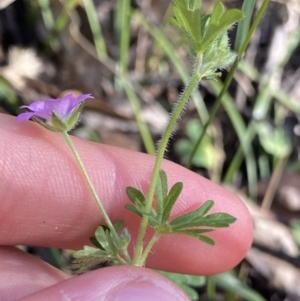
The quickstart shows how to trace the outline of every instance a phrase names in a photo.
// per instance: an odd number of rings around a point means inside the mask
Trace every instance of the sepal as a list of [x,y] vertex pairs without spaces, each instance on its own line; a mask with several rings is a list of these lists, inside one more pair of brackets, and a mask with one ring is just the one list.
[[52,111],[51,120],[51,126],[54,131],[59,132],[67,132],[73,129],[76,125],[79,119],[83,106],[82,102],[81,104],[79,104],[66,120],[61,119],[55,112],[56,111]]

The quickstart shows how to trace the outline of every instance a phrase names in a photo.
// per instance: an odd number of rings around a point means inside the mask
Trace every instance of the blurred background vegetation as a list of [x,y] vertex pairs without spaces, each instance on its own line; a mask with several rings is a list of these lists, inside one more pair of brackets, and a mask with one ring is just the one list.
[[[168,158],[216,182],[239,195],[249,208],[253,217],[255,230],[253,246],[242,263],[230,272],[208,278],[170,274],[166,275],[186,290],[193,300],[254,300],[289,301],[300,300],[300,252],[300,166],[299,162],[300,126],[300,0],[275,0],[270,2],[262,21],[255,32],[245,55],[240,63],[230,86],[204,135],[200,145],[196,146],[228,73],[223,69],[220,81],[202,81],[178,124],[168,149]],[[18,114],[20,105],[27,104],[37,99],[56,98],[69,91],[76,93],[90,93],[96,98],[87,102],[80,123],[72,134],[90,140],[152,154],[169,117],[172,107],[188,79],[191,68],[189,49],[185,39],[169,22],[172,15],[171,0],[71,0],[67,1],[33,0],[1,0],[0,5],[0,112],[13,115]],[[27,251],[33,253],[54,265],[68,271],[69,252],[60,250],[26,247]],[[254,16],[262,1],[238,0],[225,0],[224,6],[241,8],[246,2],[254,4]],[[216,1],[206,0],[203,4],[203,13],[208,13]],[[229,33],[233,48],[239,42],[234,39],[237,35],[235,27]]]

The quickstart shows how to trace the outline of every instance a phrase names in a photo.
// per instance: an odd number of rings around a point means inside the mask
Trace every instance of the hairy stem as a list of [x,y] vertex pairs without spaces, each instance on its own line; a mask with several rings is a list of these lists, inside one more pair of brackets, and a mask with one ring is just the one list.
[[145,249],[142,255],[141,256],[140,261],[143,266],[152,248],[159,237],[160,235],[159,233],[155,232],[155,233],[152,237]]
[[[62,132],[63,136],[65,140],[70,148],[78,164],[80,169],[91,192],[93,196],[93,197],[97,204],[104,219],[106,224],[115,238],[118,243],[118,245],[122,245],[121,244],[120,238],[113,225],[95,189],[86,170],[78,153],[76,149],[67,132]],[[131,259],[126,251],[122,250],[122,252],[127,263],[131,263]]]
[[191,79],[189,83],[186,87],[183,93],[179,99],[173,111],[172,115],[164,133],[162,137],[161,142],[159,146],[153,171],[150,184],[149,191],[146,202],[145,214],[143,216],[140,228],[134,255],[133,260],[133,265],[142,266],[144,263],[145,258],[142,256],[143,252],[143,245],[148,223],[151,210],[153,203],[155,191],[161,165],[166,149],[168,143],[171,135],[176,124],[182,112],[190,97],[194,90],[197,86],[203,75],[199,72],[202,61],[202,55],[199,55],[196,59],[194,67],[194,71]]

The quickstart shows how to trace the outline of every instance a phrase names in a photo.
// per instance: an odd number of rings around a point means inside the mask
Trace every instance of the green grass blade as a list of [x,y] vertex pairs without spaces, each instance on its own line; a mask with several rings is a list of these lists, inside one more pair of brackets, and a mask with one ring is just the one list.
[[50,254],[51,254],[57,268],[61,269],[59,270],[64,270],[66,266],[65,262],[64,262],[62,254],[61,254],[59,249],[55,248],[49,248]]
[[[256,192],[257,186],[257,177],[255,156],[253,150],[251,143],[247,134],[246,136],[247,128],[244,122],[242,117],[239,112],[233,100],[228,93],[224,93],[222,100],[221,98],[221,103],[225,109],[233,125],[238,137],[245,156],[247,172],[248,183],[249,193],[252,198],[256,199],[257,190]],[[221,94],[222,86],[220,82],[211,82],[212,85],[215,91],[219,91]]]
[[128,66],[129,52],[130,28],[131,6],[131,2],[128,0],[118,0],[116,10],[115,28],[119,41],[119,71],[117,74],[117,79],[120,82],[121,86],[125,91],[128,99],[132,108],[142,139],[143,143],[148,154],[155,154],[155,145],[149,129],[141,114],[141,108],[139,100],[135,91],[132,85],[127,79]]
[[229,289],[236,293],[237,295],[241,296],[244,300],[249,301],[267,301],[261,295],[240,281],[239,279],[228,273],[224,273],[215,276],[211,276],[215,279],[216,284],[224,288],[225,289]]
[[[273,104],[272,99],[276,99],[279,103],[289,110],[296,114],[300,114],[300,107],[296,100],[293,100],[289,95],[279,88],[278,89],[270,85],[270,81],[274,73],[273,72],[278,72],[278,69],[283,68],[286,64],[300,41],[300,26],[298,26],[289,37],[287,45],[285,54],[274,68],[272,73],[268,77],[258,95],[254,108],[254,116],[259,119],[263,119],[266,118],[271,105]],[[239,148],[226,173],[224,179],[225,184],[231,182],[236,171],[240,166],[242,162],[244,155],[241,148]],[[249,65],[245,62],[241,62],[239,65],[239,69],[253,81],[260,82],[264,79],[260,75],[257,69]],[[255,122],[251,122],[245,134],[248,138],[249,142],[253,140],[256,134],[255,127]]]
[[54,23],[55,25],[54,17],[52,11],[50,7],[50,1],[48,0],[38,0],[39,5],[41,9],[41,12],[46,29],[51,33],[54,28]]
[[257,0],[244,0],[243,3],[242,7],[242,11],[244,12],[245,17],[239,22],[237,32],[234,48],[237,53],[238,53],[246,39],[248,32],[249,32],[250,24],[253,12],[254,7]]
[[83,2],[86,12],[90,27],[92,32],[96,50],[98,56],[100,60],[104,60],[108,57],[106,47],[105,41],[102,34],[101,26],[96,13],[96,8],[93,1],[91,0],[83,0]]
[[116,13],[116,17],[117,19],[115,23],[119,38],[119,60],[120,74],[122,75],[126,75],[128,70],[129,47],[130,33],[130,20],[131,8],[131,4],[130,0],[118,0],[117,3]]
[[[300,114],[300,106],[296,100],[291,97],[288,93],[279,88],[272,87],[269,92],[273,98],[277,100],[280,103],[287,109],[291,111],[296,114]],[[242,72],[253,81],[257,82],[261,82],[262,79],[260,74],[256,68],[244,61],[241,61],[239,64],[238,69]],[[299,34],[299,40],[297,41],[300,41],[300,25],[294,32]],[[283,62],[281,62],[281,65],[284,66],[284,62],[290,57],[289,53],[287,57],[283,59]],[[294,39],[294,36],[292,36],[288,39]]]
[[139,129],[142,139],[144,145],[147,153],[150,154],[154,155],[156,151],[154,142],[149,129],[141,114],[141,109],[139,101],[137,96],[133,88],[130,83],[126,81],[122,81],[122,83],[126,93],[131,106],[137,123],[139,128]]
[[[234,176],[239,169],[241,165],[244,158],[244,152],[242,146],[240,145],[230,165],[227,170],[223,180],[224,183],[232,183]],[[253,140],[256,134],[256,132],[253,123],[250,123],[247,130],[245,134],[246,139],[250,144],[252,140]]]

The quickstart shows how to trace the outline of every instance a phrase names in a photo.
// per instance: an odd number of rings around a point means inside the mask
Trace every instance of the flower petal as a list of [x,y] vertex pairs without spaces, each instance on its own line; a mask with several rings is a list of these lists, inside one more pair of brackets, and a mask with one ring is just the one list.
[[61,98],[62,99],[47,99],[45,102],[45,111],[50,112],[54,111],[58,117],[64,120],[69,118],[69,117],[78,105],[80,103],[83,101],[88,98],[92,98],[93,97],[89,94],[82,95],[76,98],[73,93],[69,93]]
[[91,99],[95,98],[90,94],[84,94],[80,96],[78,96],[75,100],[74,105],[76,106],[83,101],[89,98],[93,98]]
[[38,111],[42,111],[44,108],[44,101],[34,101],[36,102],[32,102],[29,106],[25,105],[24,105],[19,108],[26,108],[34,112]]
[[19,114],[17,117],[17,122],[20,122],[25,120],[29,120],[34,114],[33,112],[26,112]]

